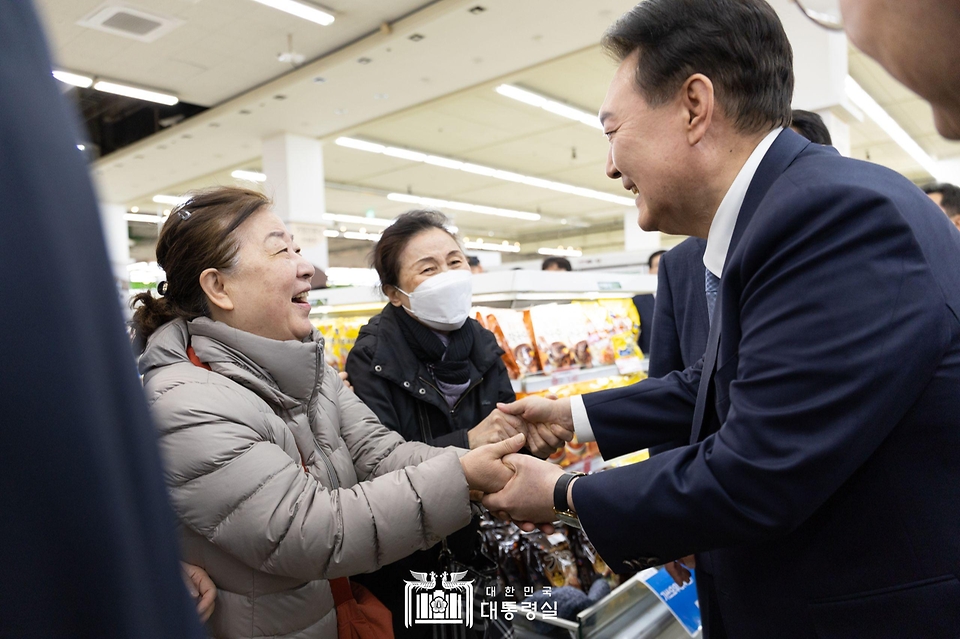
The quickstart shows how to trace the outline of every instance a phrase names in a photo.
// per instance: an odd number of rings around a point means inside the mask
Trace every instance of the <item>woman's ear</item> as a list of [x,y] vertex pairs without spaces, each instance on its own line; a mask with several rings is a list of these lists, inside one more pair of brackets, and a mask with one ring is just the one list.
[[402,301],[401,294],[396,287],[389,285],[384,285],[382,289],[384,293],[388,298],[391,304],[398,307],[402,306]]
[[226,290],[224,275],[216,269],[212,268],[208,268],[200,274],[199,282],[210,303],[215,307],[224,311],[230,311],[234,310],[234,304]]

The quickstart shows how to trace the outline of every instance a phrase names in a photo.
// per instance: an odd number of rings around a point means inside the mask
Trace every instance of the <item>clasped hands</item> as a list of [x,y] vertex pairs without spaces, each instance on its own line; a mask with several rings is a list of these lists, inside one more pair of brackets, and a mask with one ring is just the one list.
[[498,409],[473,430],[494,425],[507,437],[477,446],[462,457],[461,461],[472,495],[482,494],[482,504],[500,517],[512,519],[524,530],[533,530],[537,524],[547,524],[555,519],[553,508],[553,490],[557,480],[565,472],[558,466],[528,455],[517,454],[525,444],[535,455],[547,456],[573,437],[573,425],[568,400],[530,396],[510,404],[499,404]]

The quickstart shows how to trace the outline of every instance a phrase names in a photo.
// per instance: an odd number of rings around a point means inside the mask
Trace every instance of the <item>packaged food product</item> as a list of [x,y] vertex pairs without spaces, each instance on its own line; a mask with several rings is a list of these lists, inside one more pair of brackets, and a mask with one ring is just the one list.
[[576,303],[588,319],[588,341],[591,360],[593,366],[603,366],[615,364],[615,355],[612,338],[616,333],[614,318],[608,308],[596,302],[580,302]]
[[511,379],[515,379],[541,371],[541,367],[533,334],[524,318],[526,312],[502,308],[484,309],[484,325],[496,336],[498,343],[505,352],[503,358]]
[[588,320],[579,306],[571,304],[547,304],[533,307],[529,312],[530,321],[535,338],[541,366],[544,373],[550,374],[556,371],[576,367],[587,368],[592,366],[589,344]]

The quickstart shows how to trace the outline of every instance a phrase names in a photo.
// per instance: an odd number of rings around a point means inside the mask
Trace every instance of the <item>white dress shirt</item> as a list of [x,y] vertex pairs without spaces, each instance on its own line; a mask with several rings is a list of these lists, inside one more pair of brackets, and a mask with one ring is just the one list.
[[[742,205],[749,187],[761,162],[783,129],[777,128],[769,133],[755,148],[738,173],[721,202],[708,231],[707,243],[702,262],[708,270],[719,278],[722,274],[726,258]],[[596,441],[581,395],[571,396],[570,404],[575,433],[579,442]]]

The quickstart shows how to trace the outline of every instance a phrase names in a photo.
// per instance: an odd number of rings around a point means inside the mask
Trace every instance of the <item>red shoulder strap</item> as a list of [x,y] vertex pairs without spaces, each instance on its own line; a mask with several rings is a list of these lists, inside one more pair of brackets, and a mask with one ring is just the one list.
[[203,368],[209,371],[212,371],[211,367],[204,363],[200,360],[192,346],[188,346],[187,351],[186,351],[189,359],[195,366]]

